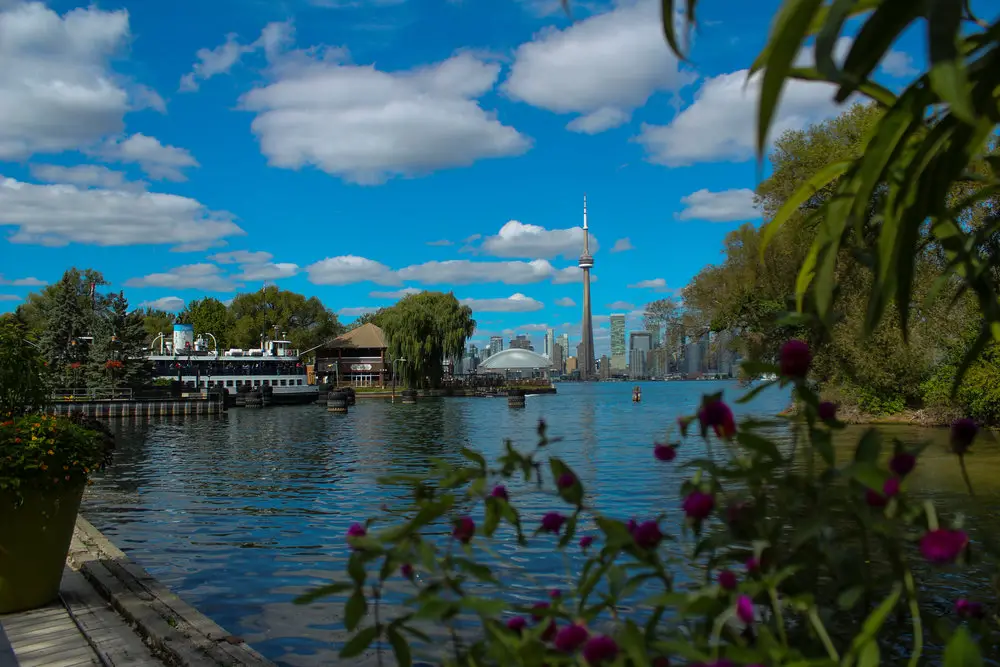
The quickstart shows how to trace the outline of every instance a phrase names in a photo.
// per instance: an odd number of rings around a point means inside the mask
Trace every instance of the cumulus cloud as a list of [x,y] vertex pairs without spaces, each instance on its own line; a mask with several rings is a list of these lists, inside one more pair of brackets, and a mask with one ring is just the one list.
[[207,258],[220,264],[253,264],[266,263],[273,259],[273,254],[263,251],[255,251],[238,250],[214,254]]
[[21,297],[16,295],[10,294],[0,294],[0,302],[7,301],[20,301]]
[[168,180],[178,182],[187,180],[181,169],[200,166],[194,157],[185,149],[163,144],[156,138],[137,133],[127,138],[109,139],[97,152],[106,159],[124,163],[136,163],[151,178]]
[[654,92],[678,88],[691,79],[679,70],[678,62],[663,40],[658,3],[638,2],[620,5],[611,11],[589,17],[562,30],[546,28],[516,50],[510,73],[502,88],[512,98],[560,114],[580,114],[566,126],[572,131],[595,134],[628,122],[634,109],[642,107]]
[[[671,167],[686,166],[702,162],[725,161],[739,162],[751,158],[754,153],[756,137],[756,117],[762,79],[759,74],[747,81],[748,69],[708,78],[695,94],[694,102],[678,114],[666,125],[643,124],[640,135],[634,139],[642,144],[650,162]],[[785,88],[770,131],[770,141],[788,130],[802,130],[815,123],[835,116],[846,107],[833,103],[834,88],[827,83],[790,81]]]
[[7,238],[12,242],[51,245],[64,245],[71,242],[104,246],[121,246],[155,244],[170,245],[205,243],[244,233],[228,213],[211,211],[198,201],[185,197],[169,194],[101,189],[82,189],[72,185],[35,185],[0,176],[0,226],[13,226],[18,229]]
[[896,78],[904,78],[911,77],[917,74],[918,70],[914,65],[914,61],[911,55],[905,52],[895,50],[891,50],[886,53],[880,65],[880,70],[889,76]]
[[140,307],[147,307],[168,312],[177,312],[183,309],[185,305],[185,300],[179,297],[173,296],[161,297],[161,298],[140,303]]
[[228,73],[233,66],[247,53],[254,50],[253,45],[240,45],[236,33],[229,33],[223,44],[213,49],[201,48],[196,53],[197,61],[193,66],[192,71],[181,78],[180,91],[193,91],[198,89],[199,83],[216,75]]
[[644,280],[628,285],[629,288],[648,289],[653,289],[660,290],[666,288],[666,281],[662,278],[654,278],[656,279]]
[[452,241],[445,239],[440,240],[432,241],[426,243],[426,245],[436,247],[445,247],[453,245]]
[[330,51],[314,54],[300,50],[282,58],[271,70],[271,80],[242,96],[241,107],[256,114],[251,126],[271,166],[294,169],[310,165],[355,184],[378,184],[396,176],[416,176],[451,167],[467,166],[481,159],[519,155],[530,149],[530,140],[483,108],[478,100],[494,88],[501,66],[466,52],[441,62],[403,71],[383,71],[372,65],[345,64],[343,55]]
[[0,285],[27,287],[32,287],[43,286],[47,284],[47,282],[34,277],[29,277],[17,279],[7,279],[0,275]]
[[0,110],[0,160],[19,160],[36,153],[52,153],[81,148],[122,129],[124,115],[129,109],[129,95],[124,84],[110,69],[110,60],[129,40],[129,22],[127,10],[103,11],[93,7],[74,9],[61,16],[39,2],[19,3],[0,11]]
[[556,300],[555,303],[557,306],[566,307],[571,307],[576,306],[576,302],[571,298],[567,297],[563,297]]
[[69,167],[50,164],[31,164],[30,168],[31,176],[37,180],[49,183],[66,183],[86,187],[94,187],[116,189],[132,189],[139,190],[144,189],[145,184],[128,181],[126,174],[98,165],[78,165]]
[[346,317],[359,317],[363,315],[377,311],[378,307],[346,307],[338,310],[336,314]]
[[311,283],[325,285],[344,285],[362,282],[372,282],[382,285],[396,285],[400,283],[399,279],[391,269],[382,263],[362,257],[351,255],[323,259],[305,268]]
[[754,191],[744,188],[713,192],[704,188],[682,198],[681,203],[686,207],[676,214],[677,219],[684,220],[702,220],[714,222],[723,222],[742,221],[760,218],[760,213],[754,206]]
[[481,299],[471,298],[461,299],[461,303],[470,307],[473,311],[486,312],[531,312],[540,310],[545,306],[539,301],[520,293],[516,293],[506,298],[489,298]]
[[618,300],[620,301],[615,301],[609,304],[607,304],[607,308],[614,311],[630,311],[635,310],[635,305],[631,303],[624,301]]
[[535,283],[552,277],[556,271],[548,261],[541,259],[530,261],[478,262],[465,260],[432,261],[399,269],[397,273],[403,280],[417,282],[424,284],[442,284],[463,285],[477,283],[501,283],[513,285]]
[[622,252],[634,249],[633,245],[628,237],[627,237],[616,240],[611,250],[612,253]]
[[[561,269],[555,271],[552,282],[555,284],[571,284],[583,282],[583,270],[578,267],[574,266]],[[590,279],[592,283],[597,281],[597,276],[591,273]]]
[[235,280],[242,281],[272,281],[293,276],[300,272],[301,268],[296,263],[278,263],[264,262],[266,263],[250,264],[241,266],[242,272],[235,276]]
[[[569,259],[577,258],[582,251],[584,243],[584,233],[582,227],[575,227],[567,229],[548,230],[540,226],[522,223],[514,219],[503,225],[498,234],[484,238],[479,247],[479,251],[495,257],[526,257],[547,259],[562,256]],[[599,248],[596,238],[591,234],[589,239],[591,252],[596,252]]]
[[369,293],[369,296],[373,298],[388,299],[400,299],[406,296],[419,293],[425,290],[412,287],[407,287],[402,289],[393,291],[373,291]]
[[206,263],[199,263],[172,268],[166,272],[149,274],[145,276],[128,279],[124,284],[129,287],[155,287],[185,289],[196,289],[221,292],[232,291],[236,286],[229,277],[222,274],[221,270],[217,265]]

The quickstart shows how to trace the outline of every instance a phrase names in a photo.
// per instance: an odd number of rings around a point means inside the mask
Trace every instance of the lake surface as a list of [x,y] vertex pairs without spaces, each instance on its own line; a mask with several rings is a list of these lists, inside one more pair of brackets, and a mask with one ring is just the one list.
[[[529,396],[525,410],[511,410],[504,399],[468,398],[422,399],[415,406],[361,398],[348,415],[329,414],[322,406],[279,407],[260,410],[233,409],[224,417],[183,418],[122,426],[114,465],[98,477],[86,496],[82,513],[137,562],[199,610],[279,664],[301,667],[332,663],[345,637],[337,603],[298,607],[290,601],[305,590],[343,574],[348,551],[344,536],[350,524],[376,514],[395,492],[376,483],[381,474],[425,471],[430,457],[460,458],[461,447],[474,447],[490,459],[501,452],[505,437],[524,450],[535,445],[538,419],[546,419],[550,437],[564,438],[549,450],[573,466],[598,510],[620,518],[650,518],[667,511],[666,529],[678,532],[681,518],[678,488],[687,471],[653,460],[651,443],[664,438],[678,416],[693,413],[702,394],[723,390],[730,402],[741,393],[736,383],[712,382],[643,383],[643,401],[632,404],[630,383],[560,384],[556,395]],[[909,484],[947,507],[970,515],[969,524],[1000,523],[1000,455],[995,445],[978,446],[969,463],[978,498],[969,500],[943,430],[895,428],[888,432],[906,442],[932,440]],[[517,568],[530,561],[532,577],[517,576],[510,595],[527,600],[543,599],[545,590],[566,585],[566,561],[546,544],[534,544],[526,550],[509,543],[495,545],[503,560],[499,567]],[[549,495],[511,486],[529,526],[547,510],[560,508]],[[737,414],[773,414],[788,406],[788,394],[775,389],[763,392],[750,406],[735,406]],[[678,463],[705,455],[699,440],[681,448]]]

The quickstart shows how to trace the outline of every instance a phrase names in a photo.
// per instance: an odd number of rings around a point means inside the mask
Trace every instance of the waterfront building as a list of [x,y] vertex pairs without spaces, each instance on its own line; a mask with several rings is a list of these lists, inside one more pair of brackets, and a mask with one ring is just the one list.
[[544,355],[551,360],[553,356],[554,338],[554,329],[548,328],[545,333],[543,349]]
[[594,264],[594,260],[589,250],[589,229],[588,224],[586,195],[584,195],[583,208],[583,226],[584,248],[579,260],[579,266],[583,272],[583,315],[581,331],[582,341],[582,354],[578,354],[580,375],[583,380],[589,380],[594,378],[595,352],[593,338],[593,331],[591,307],[590,272]]
[[384,386],[391,377],[390,362],[387,358],[387,345],[383,330],[371,323],[366,323],[328,342],[316,350],[316,374],[325,383],[341,385],[364,386]]
[[577,364],[577,357],[571,356],[566,359],[566,364],[565,375],[572,375],[578,371]]
[[560,375],[564,373],[565,366],[564,349],[561,344],[557,342],[558,343],[553,343],[552,352],[552,367],[555,374]]
[[506,380],[549,380],[549,359],[532,351],[517,347],[512,347],[493,356],[479,365],[479,373],[489,373],[503,375]]
[[611,375],[610,358],[606,355],[602,355],[600,359],[599,366],[599,375],[601,379],[605,380],[610,379]]
[[559,336],[558,340],[563,352],[563,359],[565,363],[565,357],[569,354],[570,348],[569,342],[569,338],[568,334],[564,333]]
[[489,350],[491,355],[498,353],[504,349],[503,340],[502,336],[491,336],[490,341]]
[[635,331],[630,333],[629,364],[629,377],[633,379],[641,379],[649,376],[647,364],[652,348],[652,337],[650,333],[646,331]]
[[525,334],[519,334],[515,337],[512,337],[509,342],[509,349],[520,349],[533,351],[534,349],[530,342],[530,340]]

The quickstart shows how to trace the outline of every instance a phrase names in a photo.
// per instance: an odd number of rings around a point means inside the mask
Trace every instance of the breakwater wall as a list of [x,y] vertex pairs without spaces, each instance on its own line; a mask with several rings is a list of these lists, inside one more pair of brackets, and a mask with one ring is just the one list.
[[161,399],[109,400],[65,400],[52,403],[48,408],[49,414],[66,415],[72,412],[81,412],[88,417],[106,419],[138,419],[177,416],[198,415],[216,415],[224,413],[227,409],[226,401],[220,394],[207,397],[189,397]]

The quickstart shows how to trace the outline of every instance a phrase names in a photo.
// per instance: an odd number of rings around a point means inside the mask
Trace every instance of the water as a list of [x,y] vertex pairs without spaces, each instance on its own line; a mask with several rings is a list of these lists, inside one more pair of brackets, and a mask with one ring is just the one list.
[[[631,403],[632,383],[560,384],[558,395],[528,397],[525,410],[510,410],[503,399],[465,398],[423,399],[416,406],[361,399],[348,415],[332,415],[319,405],[230,411],[226,417],[177,419],[122,427],[115,462],[88,491],[82,512],[120,548],[196,608],[282,666],[330,665],[345,638],[338,605],[294,606],[290,600],[312,586],[342,575],[348,551],[343,537],[350,524],[378,513],[395,491],[378,485],[375,478],[388,473],[424,471],[430,457],[460,458],[461,447],[474,447],[490,459],[501,452],[504,437],[523,448],[535,445],[538,418],[547,420],[550,435],[564,438],[549,449],[575,469],[597,509],[620,518],[649,518],[667,511],[666,529],[679,531],[678,488],[686,473],[677,464],[705,455],[700,442],[683,446],[675,464],[660,464],[652,458],[652,442],[661,440],[678,416],[693,413],[702,393],[723,390],[730,400],[741,393],[734,382],[643,383],[643,402]],[[954,459],[947,454],[945,431],[896,428],[889,432],[907,442],[930,438],[933,442],[911,479],[911,487],[971,516],[973,526],[1000,508],[1000,463],[995,446],[977,447],[970,471],[979,495],[974,503],[967,498]],[[528,562],[534,578],[512,577],[511,595],[526,600],[540,600],[547,589],[566,585],[565,562],[542,540],[526,550],[501,543],[499,568],[519,568]],[[551,496],[512,486],[526,520],[532,525],[546,511],[560,507]],[[736,406],[736,413],[776,413],[788,405],[788,394],[775,389],[764,392],[748,407]]]

